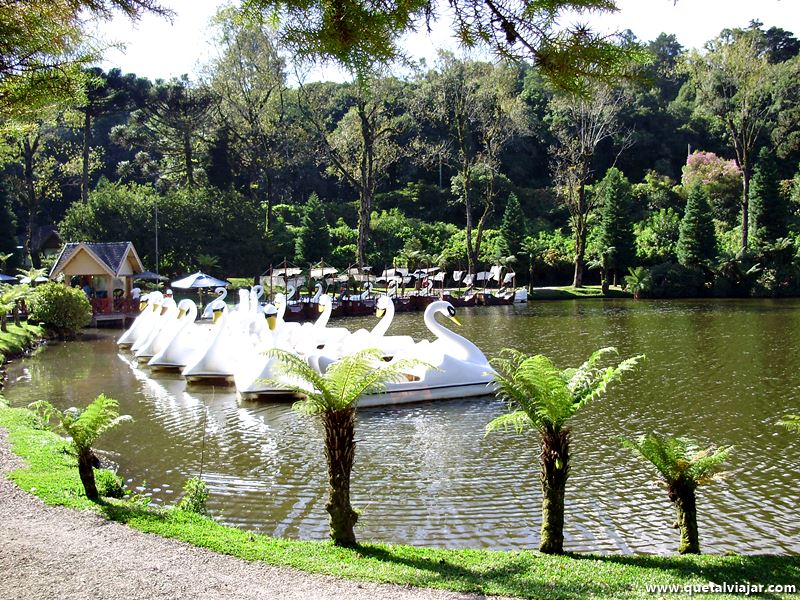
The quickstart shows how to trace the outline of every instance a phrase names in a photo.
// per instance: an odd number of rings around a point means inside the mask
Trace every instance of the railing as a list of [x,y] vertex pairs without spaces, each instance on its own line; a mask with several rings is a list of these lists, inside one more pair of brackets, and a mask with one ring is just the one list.
[[90,303],[94,314],[129,313],[134,313],[138,312],[139,301],[129,298],[91,298]]

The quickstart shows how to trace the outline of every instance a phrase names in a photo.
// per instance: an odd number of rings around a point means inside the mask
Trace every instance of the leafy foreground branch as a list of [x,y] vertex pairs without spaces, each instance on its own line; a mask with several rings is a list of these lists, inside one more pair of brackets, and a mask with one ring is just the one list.
[[199,515],[172,509],[157,509],[128,501],[108,500],[95,505],[85,497],[76,468],[76,458],[68,452],[69,442],[49,431],[35,428],[33,413],[24,409],[0,408],[0,426],[8,430],[13,450],[30,465],[11,474],[11,478],[23,489],[34,493],[48,504],[99,511],[109,519],[124,523],[140,531],[153,533],[244,559],[297,568],[305,571],[363,580],[489,594],[536,598],[647,598],[646,585],[702,585],[710,582],[743,581],[795,585],[800,578],[800,557],[760,556],[684,556],[678,557],[573,555],[553,556],[526,551],[514,552],[428,549],[402,545],[364,544],[351,548],[326,543],[279,539],[224,526]]

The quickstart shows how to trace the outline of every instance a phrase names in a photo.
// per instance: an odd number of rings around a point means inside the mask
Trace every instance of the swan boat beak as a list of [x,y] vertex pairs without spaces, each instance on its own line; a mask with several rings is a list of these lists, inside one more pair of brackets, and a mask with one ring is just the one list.
[[179,309],[179,313],[177,317],[179,319],[180,319],[186,314],[186,310],[184,309]]
[[376,309],[376,313],[375,313],[378,318],[382,318],[386,312],[385,309],[379,308],[380,309]]
[[270,331],[274,331],[276,327],[277,319],[276,315],[271,315],[266,317],[267,323],[270,330]]
[[147,301],[140,301],[139,306],[139,310],[141,313],[145,309],[147,305]]
[[449,316],[449,319],[457,325],[460,326],[462,326],[461,322],[454,316]]
[[212,323],[215,325],[221,316],[223,311],[220,309],[216,309],[214,310],[213,311],[213,316]]

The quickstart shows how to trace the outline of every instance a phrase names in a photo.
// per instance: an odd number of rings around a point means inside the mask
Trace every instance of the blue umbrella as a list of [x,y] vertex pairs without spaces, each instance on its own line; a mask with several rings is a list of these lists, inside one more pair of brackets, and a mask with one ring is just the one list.
[[215,278],[201,272],[197,272],[184,278],[172,282],[172,287],[184,289],[192,289],[216,287],[224,287],[228,285],[228,281]]

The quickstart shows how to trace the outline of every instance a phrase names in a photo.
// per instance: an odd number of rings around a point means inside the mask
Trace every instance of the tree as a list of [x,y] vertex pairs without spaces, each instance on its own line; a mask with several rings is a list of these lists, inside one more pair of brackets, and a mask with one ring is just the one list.
[[647,219],[634,225],[636,252],[637,258],[649,264],[657,264],[677,260],[676,250],[679,237],[681,218],[673,208],[663,208],[650,214]]
[[762,44],[761,31],[755,28],[744,30],[726,30],[716,39],[706,44],[706,53],[702,55],[695,53],[689,61],[693,81],[697,94],[697,110],[708,116],[724,130],[734,151],[736,163],[742,173],[742,192],[740,197],[741,219],[741,248],[746,249],[748,245],[749,208],[749,189],[756,149],[761,135],[770,118],[773,107],[772,88],[774,73]]
[[519,432],[531,429],[538,432],[540,449],[541,483],[543,495],[540,551],[549,554],[563,554],[564,497],[570,465],[571,428],[568,424],[569,419],[588,402],[601,398],[611,382],[632,369],[644,356],[637,356],[623,360],[618,365],[601,368],[599,363],[608,356],[617,352],[615,348],[604,348],[593,353],[588,360],[579,367],[560,370],[546,357],[541,355],[529,356],[512,349],[503,350],[500,357],[490,361],[496,372],[494,380],[498,387],[498,396],[508,402],[510,412],[494,419],[486,427],[487,432],[512,429]]
[[625,439],[622,444],[637,453],[654,465],[664,481],[669,499],[675,506],[677,515],[676,526],[680,528],[681,538],[678,550],[680,554],[700,554],[696,507],[696,487],[719,480],[722,475],[721,470],[722,465],[727,459],[733,447],[709,448],[700,451],[696,444],[689,439],[667,437],[652,433],[633,440]]
[[689,192],[684,216],[681,222],[676,252],[679,263],[686,266],[703,266],[714,260],[717,255],[716,241],[713,222],[707,196],[702,188],[695,186]]
[[424,154],[429,161],[435,157],[446,162],[457,171],[451,182],[451,189],[464,205],[468,271],[475,274],[480,258],[484,231],[488,225],[503,178],[500,172],[500,156],[513,136],[526,130],[528,118],[524,104],[517,92],[517,73],[511,65],[502,63],[494,66],[484,63],[460,60],[449,53],[441,52],[436,69],[426,74],[425,80],[418,90],[418,102],[415,107],[420,117],[446,132],[446,141],[442,143],[424,143]]
[[363,350],[346,356],[329,366],[324,374],[318,373],[296,354],[274,348],[268,352],[278,360],[274,371],[289,378],[274,380],[274,384],[302,395],[304,399],[295,403],[294,408],[300,412],[321,417],[325,438],[325,454],[328,468],[329,488],[329,498],[326,508],[330,516],[330,534],[334,544],[342,546],[356,546],[354,528],[359,515],[352,509],[350,501],[350,482],[356,447],[355,432],[355,417],[359,397],[384,392],[386,383],[403,379],[408,368],[419,363],[404,360],[388,363],[382,361],[380,351],[373,349]]
[[226,6],[218,12],[214,20],[218,34],[218,42],[221,49],[220,56],[213,61],[209,69],[210,89],[217,96],[216,117],[227,142],[225,150],[241,185],[252,195],[266,198],[267,230],[272,227],[272,209],[275,202],[275,180],[291,160],[292,153],[287,146],[291,127],[287,113],[285,61],[279,54],[273,34],[264,24],[242,22],[238,19],[236,10]]
[[509,194],[500,229],[503,240],[505,244],[505,249],[507,254],[516,256],[521,253],[525,239],[526,231],[526,223],[525,216],[515,193]]
[[600,230],[600,243],[602,247],[607,248],[613,247],[614,251],[610,257],[608,268],[614,271],[614,285],[617,285],[620,272],[631,266],[635,258],[635,243],[633,231],[631,191],[631,184],[619,169],[613,167],[607,171],[596,193],[601,194],[602,200]]
[[759,153],[758,161],[755,168],[750,188],[750,229],[753,241],[757,244],[768,244],[786,236],[788,232],[789,210],[780,187],[774,155],[770,149],[763,147]]
[[735,161],[723,159],[712,152],[695,151],[687,157],[686,163],[682,168],[681,185],[687,190],[696,185],[700,185],[707,194],[713,217],[731,228],[737,224],[740,208],[740,200],[742,184],[742,173]]
[[367,248],[370,229],[370,222],[376,190],[381,182],[387,178],[389,168],[409,149],[398,144],[398,138],[408,125],[408,117],[400,114],[405,88],[401,81],[393,78],[358,79],[349,87],[351,104],[332,129],[328,126],[320,95],[314,92],[323,90],[318,87],[302,95],[301,109],[319,144],[322,160],[328,164],[328,170],[358,192],[358,224],[357,261],[360,266],[368,265]]
[[46,401],[39,401],[32,404],[31,408],[38,412],[45,424],[49,424],[52,418],[56,419],[55,429],[62,431],[71,438],[73,448],[77,454],[79,475],[88,499],[97,502],[101,499],[95,484],[94,465],[97,460],[92,447],[101,435],[123,423],[133,421],[129,415],[119,415],[119,405],[117,401],[101,394],[84,409],[72,407],[62,412]]
[[[196,172],[200,166],[200,159],[208,139],[211,111],[214,99],[211,93],[206,87],[192,84],[185,75],[180,78],[174,78],[168,82],[160,82],[151,89],[143,107],[133,112],[127,125],[115,127],[112,133],[117,143],[142,149],[145,154],[139,161],[158,164],[158,177],[168,182],[182,183],[191,188],[196,184]],[[123,175],[133,165],[123,164],[119,166]],[[155,150],[156,156],[149,155],[147,150]]]
[[17,202],[23,209],[26,223],[24,249],[34,267],[40,267],[40,259],[38,249],[33,247],[33,237],[37,227],[37,220],[44,204],[48,201],[56,200],[61,194],[57,179],[58,171],[62,166],[51,153],[45,151],[57,138],[58,122],[53,113],[48,113],[36,121],[31,121],[25,129],[8,135],[6,140],[9,146],[8,157],[14,165],[15,171],[10,181]]
[[556,95],[550,103],[548,119],[556,142],[551,151],[551,166],[560,202],[569,212],[575,243],[575,249],[573,287],[582,287],[589,219],[598,205],[598,197],[588,192],[587,187],[594,177],[596,153],[601,144],[608,144],[616,139],[620,149],[617,156],[629,146],[630,136],[624,133],[618,118],[624,102],[624,93],[604,85],[592,85],[590,95]]
[[[584,25],[558,27],[559,17],[569,11],[581,13],[616,10],[615,0],[494,0],[487,2],[476,0],[455,0],[449,4],[453,33],[465,47],[488,46],[503,58],[532,60],[542,72],[561,87],[579,90],[587,76],[612,80],[628,72],[632,54],[644,60],[645,54],[636,46],[619,42],[619,38],[594,32]],[[241,8],[247,17],[260,21],[278,22],[281,43],[301,59],[324,62],[335,61],[351,71],[363,74],[376,63],[388,65],[402,56],[397,44],[401,37],[420,28],[424,22],[429,26],[436,15],[437,5],[433,0],[393,0],[377,3],[360,0],[319,0],[313,1],[245,0]]]
[[67,104],[81,99],[86,78],[82,67],[100,58],[97,48],[85,43],[84,29],[89,17],[109,19],[117,9],[134,21],[147,12],[168,16],[172,13],[153,0],[79,0],[71,1],[31,0],[24,2],[5,2],[0,5],[0,28],[2,35],[0,46],[0,118],[18,123],[38,117],[40,111],[58,104]]
[[131,99],[127,87],[134,83],[134,75],[122,76],[121,71],[115,68],[106,73],[101,69],[96,67],[86,70],[87,79],[84,91],[85,100],[73,108],[81,117],[80,127],[82,132],[81,175],[81,201],[85,203],[88,199],[90,179],[90,162],[93,132],[93,125],[99,118],[130,108]]
[[302,220],[300,230],[297,237],[296,244],[295,260],[299,265],[325,259],[330,255],[331,247],[330,232],[322,203],[316,194],[312,193],[305,207],[305,213]]

